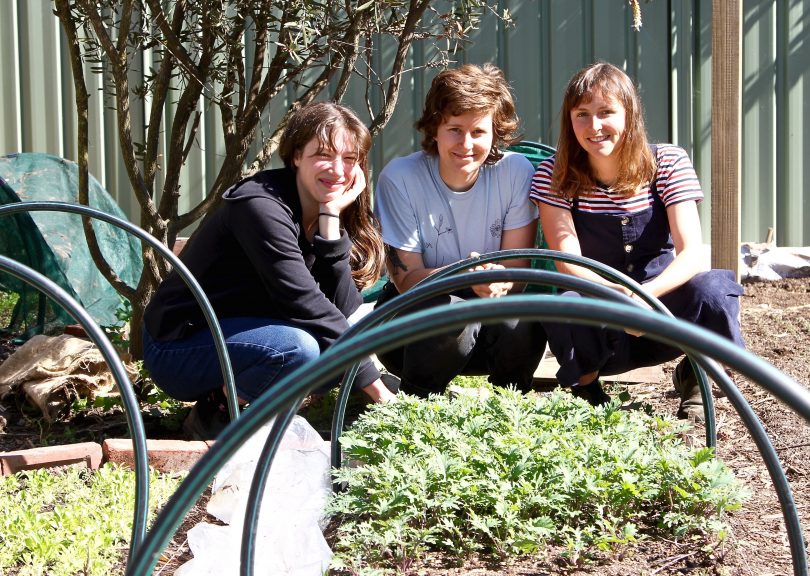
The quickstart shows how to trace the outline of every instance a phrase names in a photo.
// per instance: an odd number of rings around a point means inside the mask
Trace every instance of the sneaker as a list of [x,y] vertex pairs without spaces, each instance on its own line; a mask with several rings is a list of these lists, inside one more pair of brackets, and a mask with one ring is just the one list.
[[215,439],[222,430],[228,425],[230,420],[227,408],[227,401],[222,389],[218,389],[197,401],[188,414],[183,423],[183,430],[188,437],[193,440],[206,441]]
[[571,387],[571,392],[575,397],[580,398],[586,401],[592,406],[597,407],[606,404],[610,401],[610,396],[604,392],[600,381],[596,378],[592,383],[584,385],[580,384]]
[[672,379],[675,390],[679,393],[680,399],[680,403],[677,415],[678,419],[690,420],[699,423],[704,422],[705,418],[703,401],[698,380],[691,363],[688,357],[684,357],[678,364],[673,373]]

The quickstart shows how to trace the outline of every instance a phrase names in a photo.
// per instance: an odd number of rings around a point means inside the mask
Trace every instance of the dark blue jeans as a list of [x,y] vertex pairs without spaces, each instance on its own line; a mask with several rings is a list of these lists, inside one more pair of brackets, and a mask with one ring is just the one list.
[[[644,337],[635,337],[618,330],[581,325],[558,323],[543,323],[547,334],[549,347],[560,365],[557,376],[560,386],[572,386],[579,381],[580,376],[596,371],[603,375],[613,375],[641,367],[657,365],[679,357],[683,352],[678,349]],[[739,326],[739,297],[743,292],[742,287],[734,281],[732,273],[727,270],[711,270],[696,275],[682,286],[658,299],[677,317],[707,329],[731,340],[740,346],[744,346]],[[562,296],[580,296],[574,292],[565,292]]]
[[[457,375],[489,375],[489,381],[498,386],[513,385],[522,391],[528,391],[532,388],[533,376],[545,349],[545,335],[540,324],[514,319],[486,325],[473,323],[446,333],[410,343],[405,346],[377,355],[380,361],[388,371],[401,377],[401,391],[426,398],[431,393],[443,393],[448,383]],[[408,312],[424,309],[444,304],[463,302],[465,298],[455,295],[433,297],[410,308]],[[378,301],[378,305],[393,296],[389,294]]]
[[[318,358],[321,352],[315,338],[303,330],[273,318],[224,318],[220,322],[233,370],[238,397],[249,402],[254,401],[276,382],[302,365]],[[181,340],[163,342],[154,340],[147,331],[143,330],[144,364],[156,384],[170,396],[182,401],[196,401],[224,384],[220,364],[211,332],[205,328]]]

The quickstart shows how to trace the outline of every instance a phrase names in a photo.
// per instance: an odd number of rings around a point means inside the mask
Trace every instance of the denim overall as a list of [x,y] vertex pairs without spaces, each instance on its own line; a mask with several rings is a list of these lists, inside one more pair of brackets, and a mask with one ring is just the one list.
[[[631,215],[609,215],[580,212],[578,199],[574,199],[571,213],[581,248],[582,255],[608,265],[642,283],[657,277],[674,259],[674,248],[665,206],[653,184],[653,205],[645,211]],[[580,376],[596,371],[601,375],[619,374],[639,367],[656,365],[676,358],[682,354],[682,350],[642,337],[635,337],[618,330],[570,324],[544,323],[550,349],[561,366],[556,376],[561,386],[567,387],[578,383]],[[685,284],[658,299],[677,317],[710,330],[744,347],[739,324],[739,297],[744,292],[730,270],[711,270],[696,275]],[[581,296],[574,292],[565,292],[563,296]]]

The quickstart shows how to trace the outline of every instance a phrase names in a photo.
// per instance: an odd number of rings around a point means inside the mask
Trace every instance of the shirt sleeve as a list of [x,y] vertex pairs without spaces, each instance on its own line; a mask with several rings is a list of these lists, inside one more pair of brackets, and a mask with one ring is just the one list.
[[701,186],[691,161],[685,150],[675,145],[663,144],[657,147],[658,170],[656,180],[657,188],[665,207],[681,202],[693,200],[700,203],[704,197]]
[[536,203],[541,203],[565,209],[571,211],[571,202],[551,189],[552,176],[556,154],[540,162],[533,176],[529,195],[530,199]]
[[419,234],[418,218],[407,192],[406,177],[403,163],[410,158],[392,160],[383,169],[379,175],[375,192],[375,200],[374,211],[380,222],[384,243],[394,248],[409,252],[424,253]]
[[341,312],[347,318],[361,305],[362,299],[352,276],[350,259],[351,243],[345,231],[341,229],[341,237],[334,241],[326,240],[316,233],[313,243],[316,260],[312,268],[312,273],[321,291]]

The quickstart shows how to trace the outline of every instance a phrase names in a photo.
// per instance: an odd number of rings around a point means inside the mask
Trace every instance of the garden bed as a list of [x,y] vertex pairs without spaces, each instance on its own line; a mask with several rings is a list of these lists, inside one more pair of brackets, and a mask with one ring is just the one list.
[[[560,550],[549,549],[540,559],[522,560],[506,565],[494,565],[486,559],[467,558],[460,567],[457,558],[430,555],[422,562],[409,568],[409,573],[436,576],[440,574],[462,575],[599,574],[699,574],[780,575],[792,573],[790,552],[779,505],[769,477],[759,454],[736,414],[725,399],[717,398],[718,455],[751,490],[752,495],[743,508],[729,516],[733,533],[723,546],[710,550],[702,550],[690,544],[659,540],[623,547],[596,566],[575,566],[560,560]],[[806,386],[810,380],[810,278],[747,284],[742,303],[743,334],[750,350]],[[810,426],[758,387],[737,376],[736,382],[764,424],[786,470],[807,538],[810,519],[810,484],[806,462],[810,462]],[[107,435],[121,435],[116,427],[124,424],[123,414],[100,416],[86,415],[45,426],[20,406],[6,401],[8,423],[5,432],[0,434],[0,452],[63,442],[103,439]],[[645,402],[661,413],[674,414],[679,400],[668,382],[674,363],[664,366],[664,381],[627,388],[634,399]],[[158,422],[146,424],[150,437],[171,435]],[[703,430],[697,430],[689,439],[697,445],[703,441]],[[176,539],[172,555],[182,554],[183,544]],[[5,348],[13,349],[8,342],[0,342],[0,362]],[[200,508],[191,512],[198,517],[205,514]]]

